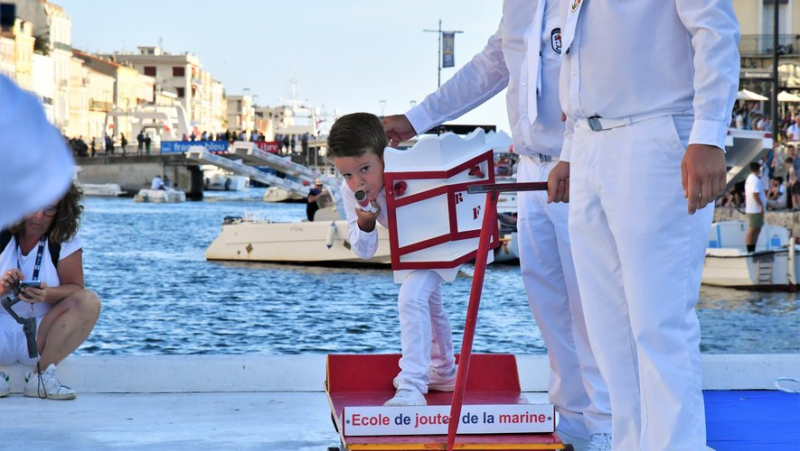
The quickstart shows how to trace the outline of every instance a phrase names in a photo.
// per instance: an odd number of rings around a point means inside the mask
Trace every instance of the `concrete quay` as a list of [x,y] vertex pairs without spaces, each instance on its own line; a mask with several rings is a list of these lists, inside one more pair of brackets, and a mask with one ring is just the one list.
[[[12,395],[0,400],[0,408],[5,413],[2,424],[4,450],[90,450],[124,449],[149,450],[242,450],[319,451],[340,443],[330,419],[330,410],[323,386],[325,375],[325,356],[211,356],[71,356],[58,367],[61,382],[78,390],[80,396],[75,401],[49,401],[23,397],[21,393],[25,367],[18,364],[6,369],[11,375]],[[704,390],[773,390],[775,377],[799,375],[800,355],[703,355]],[[549,373],[547,356],[517,356],[522,388],[531,403],[547,402],[546,389]]]
[[[782,210],[778,211],[767,211],[765,217],[765,223],[786,228],[791,231],[791,236],[796,237],[800,237],[800,212],[795,212],[788,210]],[[716,207],[714,213],[713,221],[718,222],[730,220],[739,220],[746,221],[746,217],[744,213],[735,208],[729,207]]]

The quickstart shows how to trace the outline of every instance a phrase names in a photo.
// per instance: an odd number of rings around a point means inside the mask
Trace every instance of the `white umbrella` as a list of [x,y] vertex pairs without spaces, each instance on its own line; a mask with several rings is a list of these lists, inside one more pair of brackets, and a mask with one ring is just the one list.
[[737,100],[756,101],[764,101],[768,100],[768,98],[745,89],[743,89],[737,93]]
[[781,102],[800,102],[800,97],[796,96],[798,95],[791,94],[785,91],[783,91],[778,94],[778,101]]

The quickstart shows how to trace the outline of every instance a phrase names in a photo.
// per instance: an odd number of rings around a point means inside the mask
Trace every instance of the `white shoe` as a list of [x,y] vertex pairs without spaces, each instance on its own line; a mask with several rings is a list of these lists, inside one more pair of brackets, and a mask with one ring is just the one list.
[[421,392],[415,389],[404,389],[398,389],[394,397],[384,403],[384,406],[423,406],[427,405],[425,398]]
[[0,397],[4,397],[9,395],[10,393],[9,375],[4,371],[0,371]]
[[[432,368],[429,369],[429,375],[428,390],[448,392],[454,391],[457,373],[457,364],[449,375],[443,377]],[[399,389],[399,376],[393,379],[393,385],[395,389]]]
[[37,397],[45,399],[66,400],[75,399],[77,395],[76,391],[60,383],[55,373],[55,364],[50,364],[45,371],[39,374],[35,374],[28,372],[25,379],[24,395],[28,397]]
[[556,429],[557,434],[563,443],[572,445],[575,451],[585,451],[589,443],[589,439],[584,436],[579,436],[575,435]]
[[596,433],[592,435],[588,445],[585,451],[612,451],[612,435],[609,433]]
[[431,368],[429,375],[428,389],[436,391],[450,392],[454,391],[457,377],[457,365],[454,367],[449,375],[441,375]]

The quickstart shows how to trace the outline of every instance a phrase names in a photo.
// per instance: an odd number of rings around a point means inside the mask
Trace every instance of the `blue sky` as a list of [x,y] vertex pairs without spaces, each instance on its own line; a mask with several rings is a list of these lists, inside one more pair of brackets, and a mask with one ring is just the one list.
[[[444,29],[464,31],[456,36],[455,51],[456,69],[442,69],[442,83],[484,47],[488,38],[496,29],[501,16],[502,0],[260,0],[54,0],[71,16],[73,47],[92,52],[135,51],[138,45],[161,45],[170,53],[192,52],[198,56],[203,67],[224,83],[228,94],[239,94],[247,87],[260,104],[273,105],[281,98],[289,98],[291,76],[297,75],[299,97],[328,110],[335,108],[342,114],[359,111],[381,114],[381,100],[385,100],[385,114],[406,112],[412,100],[419,102],[437,86],[437,33],[424,33],[422,29],[436,29],[441,17]],[[496,124],[500,129],[509,130],[503,92],[455,122],[464,123]]]

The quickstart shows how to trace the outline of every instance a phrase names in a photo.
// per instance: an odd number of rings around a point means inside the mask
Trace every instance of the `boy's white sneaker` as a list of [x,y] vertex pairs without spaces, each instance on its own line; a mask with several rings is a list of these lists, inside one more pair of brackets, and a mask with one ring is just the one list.
[[591,435],[591,438],[587,447],[586,446],[586,451],[612,451],[612,435],[609,433],[596,433]]
[[0,371],[0,397],[4,397],[9,395],[10,393],[9,375],[4,371]]
[[430,370],[429,375],[428,389],[436,391],[450,392],[454,391],[457,377],[457,364],[452,370],[450,374],[445,375],[441,375],[433,369]]
[[28,372],[25,379],[24,395],[28,397],[37,397],[45,399],[64,400],[68,400],[75,399],[77,395],[76,391],[62,384],[58,379],[55,373],[55,364],[50,364],[45,370],[39,374]]
[[408,389],[402,388],[397,390],[394,397],[384,403],[384,406],[423,406],[427,405],[425,398],[419,390],[415,389]]

